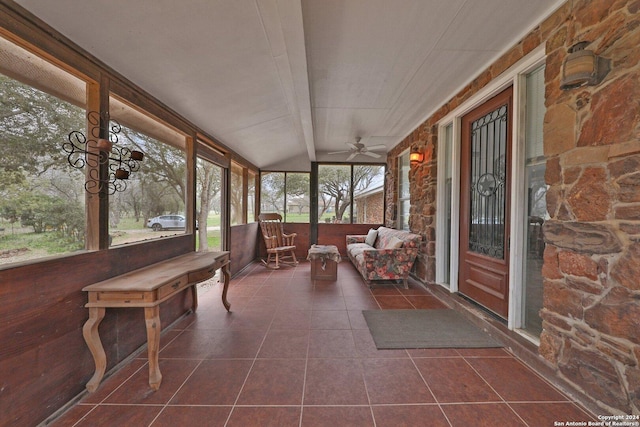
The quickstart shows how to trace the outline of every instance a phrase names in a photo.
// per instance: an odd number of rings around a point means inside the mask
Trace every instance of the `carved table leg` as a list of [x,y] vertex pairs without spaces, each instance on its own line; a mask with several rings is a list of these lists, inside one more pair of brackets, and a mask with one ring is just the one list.
[[87,390],[90,392],[94,392],[98,387],[106,369],[106,355],[100,339],[98,329],[101,322],[105,315],[105,308],[90,307],[89,310],[89,317],[83,327],[83,336],[94,359],[95,367],[95,373],[86,385]]
[[227,300],[227,293],[230,280],[230,276],[229,267],[230,263],[226,263],[222,268],[223,278],[224,282],[223,286],[222,299],[223,304],[227,311],[230,311],[230,304]]
[[149,365],[149,385],[154,390],[158,390],[162,379],[162,376],[160,372],[158,360],[160,341],[161,324],[159,314],[159,306],[145,308],[145,320],[147,332],[148,359]]

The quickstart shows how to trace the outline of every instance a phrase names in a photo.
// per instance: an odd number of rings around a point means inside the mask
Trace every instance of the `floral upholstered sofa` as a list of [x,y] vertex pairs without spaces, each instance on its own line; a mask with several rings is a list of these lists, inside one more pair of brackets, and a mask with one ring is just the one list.
[[372,281],[385,280],[403,280],[404,287],[408,288],[407,279],[418,253],[422,236],[405,231],[392,229],[380,226],[377,230],[370,230],[368,235],[346,235],[346,244],[348,257],[370,287]]

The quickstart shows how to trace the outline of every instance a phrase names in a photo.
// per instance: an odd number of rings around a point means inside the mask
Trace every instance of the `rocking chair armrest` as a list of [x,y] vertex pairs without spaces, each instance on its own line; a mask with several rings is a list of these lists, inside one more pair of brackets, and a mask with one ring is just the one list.
[[285,244],[289,246],[294,244],[294,240],[297,235],[297,233],[285,234],[283,232],[282,236],[285,243]]

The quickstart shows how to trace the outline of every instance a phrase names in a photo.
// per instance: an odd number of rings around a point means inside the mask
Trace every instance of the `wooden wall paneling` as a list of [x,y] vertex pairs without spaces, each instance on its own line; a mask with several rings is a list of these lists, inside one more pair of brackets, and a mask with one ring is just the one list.
[[[3,421],[8,420],[10,425],[36,425],[83,390],[94,370],[93,359],[82,337],[82,327],[89,314],[85,307],[86,295],[81,289],[85,286],[192,250],[192,236],[184,235],[113,248],[107,251],[97,251],[48,259],[33,263],[25,263],[0,270],[0,320],[0,376],[2,383],[0,390],[0,412]],[[101,336],[108,359],[110,369],[146,342],[146,333],[142,312],[137,310],[108,310],[101,327]],[[161,305],[161,325],[167,326],[191,308],[191,293],[186,291]]]
[[230,243],[231,275],[234,275],[256,259],[256,249],[258,244],[259,230],[258,223],[251,223],[247,224],[230,226]]

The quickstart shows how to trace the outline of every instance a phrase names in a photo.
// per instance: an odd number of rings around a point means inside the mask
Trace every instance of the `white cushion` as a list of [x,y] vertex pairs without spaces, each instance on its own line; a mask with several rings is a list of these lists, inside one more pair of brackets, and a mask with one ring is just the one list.
[[371,229],[368,232],[367,236],[365,239],[365,243],[373,247],[375,243],[377,236],[378,233],[377,230]]
[[389,240],[386,246],[385,245],[385,249],[397,249],[402,248],[404,242],[400,239],[395,236],[394,236],[389,239]]

